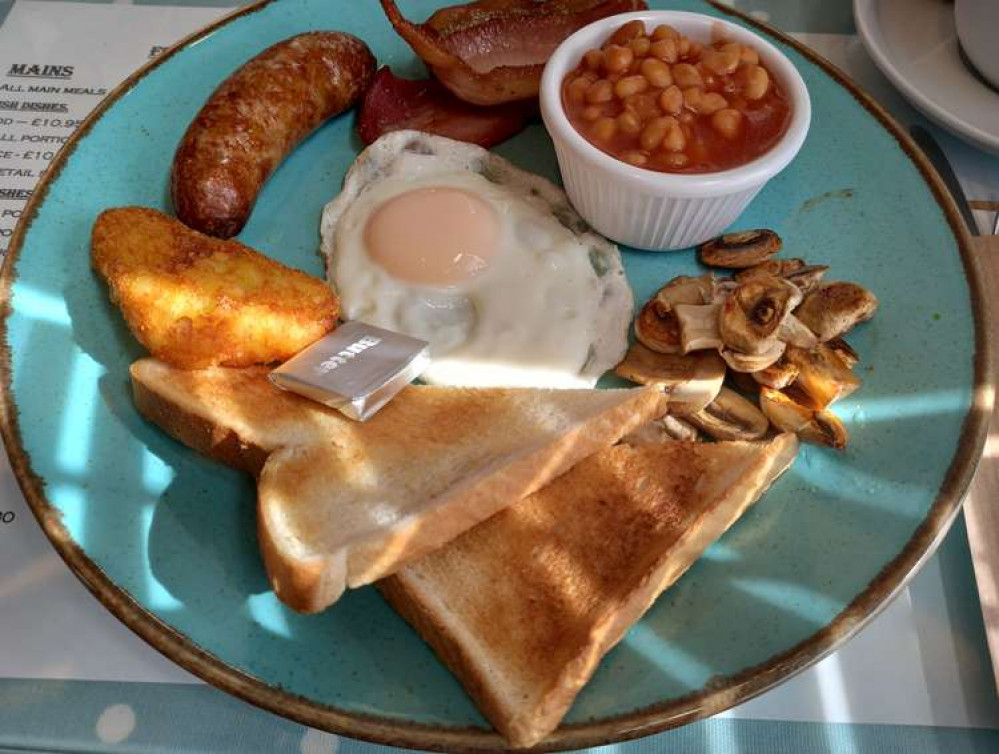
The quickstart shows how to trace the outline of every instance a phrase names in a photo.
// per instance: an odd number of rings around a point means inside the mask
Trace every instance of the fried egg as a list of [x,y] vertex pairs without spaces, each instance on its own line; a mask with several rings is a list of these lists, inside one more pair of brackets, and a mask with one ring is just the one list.
[[348,171],[342,192],[324,208],[321,225],[322,250],[327,259],[328,279],[340,296],[344,316],[429,341],[431,362],[422,379],[431,384],[462,386],[592,387],[603,373],[618,363],[625,353],[633,301],[616,246],[590,230],[558,187],[475,145],[411,130],[386,134],[367,148]]

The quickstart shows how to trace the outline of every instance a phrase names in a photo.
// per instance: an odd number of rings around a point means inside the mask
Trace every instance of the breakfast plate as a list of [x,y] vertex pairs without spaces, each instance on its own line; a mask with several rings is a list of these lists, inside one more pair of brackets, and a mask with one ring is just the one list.
[[[421,67],[374,3],[286,0],[254,4],[189,38],[129,79],[102,104],[58,157],[23,215],[4,266],[3,432],[12,463],[29,504],[58,552],[93,593],[119,618],[165,655],[208,681],[254,704],[304,723],[354,737],[422,749],[499,749],[504,747],[454,679],[413,630],[370,588],[354,590],[321,615],[300,615],[285,608],[270,590],[257,552],[253,480],[184,448],[141,419],[132,402],[127,367],[142,355],[90,267],[89,240],[94,219],[105,208],[137,204],[169,211],[168,174],[175,147],[191,118],[217,84],[250,55],[295,33],[324,27],[351,31],[401,75],[420,74]],[[663,596],[608,656],[545,748],[578,748],[639,736],[717,713],[787,679],[837,647],[883,607],[930,554],[954,519],[979,457],[993,396],[991,335],[987,330],[979,271],[955,207],[925,161],[898,127],[839,72],[792,41],[720,6],[687,0],[669,4],[760,29],[798,66],[812,97],[812,127],[796,160],[764,188],[738,222],[738,227],[772,227],[782,235],[788,253],[830,265],[837,278],[862,283],[882,300],[878,316],[851,335],[865,387],[837,404],[852,437],[844,452],[806,445],[793,467],[736,526]],[[324,125],[285,161],[267,184],[240,239],[281,261],[320,276],[319,217],[360,150],[351,115]],[[703,272],[692,254],[625,251],[622,260],[637,303],[646,300],[666,279]],[[556,154],[539,123],[495,149],[516,164],[557,181]],[[424,17],[442,2],[406,2],[411,17]]]
[[895,2],[883,0],[854,0],[854,17],[859,35],[870,55],[884,75],[920,110],[937,123],[983,150],[999,154],[999,93],[976,75],[962,58],[955,25],[953,4],[926,0]]

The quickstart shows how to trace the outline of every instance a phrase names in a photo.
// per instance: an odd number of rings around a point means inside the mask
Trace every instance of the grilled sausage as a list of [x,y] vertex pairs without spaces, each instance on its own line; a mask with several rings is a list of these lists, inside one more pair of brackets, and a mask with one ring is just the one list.
[[179,219],[195,230],[225,239],[238,233],[246,223],[262,185],[286,155],[325,120],[355,105],[369,85],[375,72],[375,59],[365,43],[353,36],[338,32],[311,32],[296,36],[271,46],[242,66],[217,88],[189,126],[176,152],[171,173],[171,192],[174,209]]

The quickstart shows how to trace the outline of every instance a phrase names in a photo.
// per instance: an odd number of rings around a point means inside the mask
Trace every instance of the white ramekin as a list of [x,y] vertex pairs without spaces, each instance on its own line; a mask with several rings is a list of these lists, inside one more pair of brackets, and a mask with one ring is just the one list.
[[[805,84],[793,63],[772,44],[747,29],[720,19],[694,13],[674,11],[642,11],[611,16],[586,26],[567,38],[550,57],[542,76],[540,98],[542,118],[553,141],[567,195],[579,213],[598,232],[619,243],[646,250],[675,250],[695,245],[719,235],[735,221],[763,186],[791,162],[804,142],[811,118],[810,100]],[[667,24],[693,39],[706,42],[719,32],[728,40],[751,44],[759,54],[762,63],[779,82],[790,102],[791,120],[783,137],[771,150],[751,162],[729,170],[699,174],[670,174],[634,167],[607,154],[588,142],[569,122],[561,102],[561,86],[566,74],[578,65],[585,51],[600,46],[619,26],[634,19],[643,20],[650,31],[658,24]]]

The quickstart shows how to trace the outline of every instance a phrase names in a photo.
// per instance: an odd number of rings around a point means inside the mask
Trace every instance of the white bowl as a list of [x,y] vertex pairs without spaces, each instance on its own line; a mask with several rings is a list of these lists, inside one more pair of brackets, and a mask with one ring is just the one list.
[[[544,68],[540,92],[541,116],[553,141],[567,194],[578,212],[598,232],[619,243],[646,250],[671,250],[685,248],[716,237],[735,221],[763,186],[791,162],[803,144],[810,123],[811,109],[808,91],[794,64],[769,42],[744,28],[724,20],[695,13],[672,11],[642,11],[612,16],[590,24],[567,38],[556,50]],[[713,30],[721,31],[726,39],[753,45],[765,67],[780,84],[789,101],[792,117],[785,133],[774,147],[753,161],[729,170],[696,174],[665,173],[632,166],[604,152],[587,141],[568,120],[561,101],[562,82],[569,71],[576,67],[587,50],[599,47],[622,24],[635,19],[644,21],[650,32],[656,25],[667,24],[697,41],[710,42]]]

